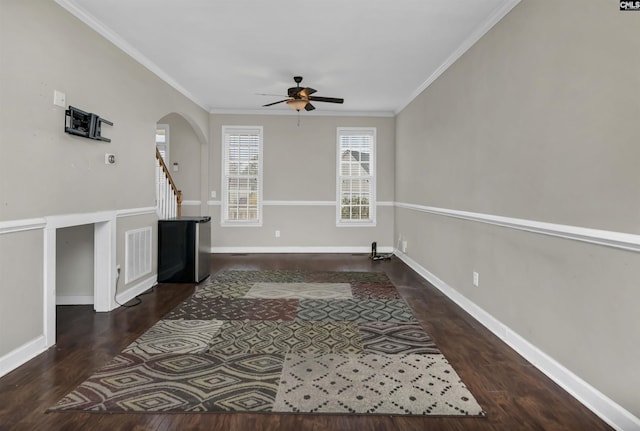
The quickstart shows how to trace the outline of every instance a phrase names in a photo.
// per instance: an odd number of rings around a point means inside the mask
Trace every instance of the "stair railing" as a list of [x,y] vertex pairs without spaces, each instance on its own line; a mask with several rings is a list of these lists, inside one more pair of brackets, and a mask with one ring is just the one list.
[[166,219],[181,216],[182,193],[178,190],[164,161],[158,149],[156,147],[156,211],[160,219]]

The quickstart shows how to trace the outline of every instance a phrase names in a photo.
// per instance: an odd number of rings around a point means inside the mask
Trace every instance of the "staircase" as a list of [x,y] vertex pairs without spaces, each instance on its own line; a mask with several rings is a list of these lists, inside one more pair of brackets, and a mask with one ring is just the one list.
[[158,149],[156,147],[156,210],[157,214],[160,219],[166,219],[181,216],[182,193],[177,188],[165,163]]

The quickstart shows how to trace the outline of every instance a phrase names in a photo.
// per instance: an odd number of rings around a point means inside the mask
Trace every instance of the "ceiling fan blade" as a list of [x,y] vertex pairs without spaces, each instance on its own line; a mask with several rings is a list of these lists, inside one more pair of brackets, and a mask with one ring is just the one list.
[[312,94],[316,93],[317,90],[314,89],[309,87],[305,87],[307,88],[303,88],[299,93],[299,95],[303,97],[307,97],[311,95]]
[[340,98],[321,97],[317,96],[310,96],[307,98],[311,101],[325,102],[342,104],[344,101],[344,99]]
[[315,108],[311,103],[307,102],[307,104],[306,104],[304,109],[307,111],[311,111],[315,109]]
[[289,97],[296,98],[299,93],[301,92],[302,88],[300,87],[292,87],[288,89],[287,93]]
[[271,106],[277,104],[284,102],[285,102],[290,99],[285,99],[275,102],[263,105],[261,106],[266,107]]

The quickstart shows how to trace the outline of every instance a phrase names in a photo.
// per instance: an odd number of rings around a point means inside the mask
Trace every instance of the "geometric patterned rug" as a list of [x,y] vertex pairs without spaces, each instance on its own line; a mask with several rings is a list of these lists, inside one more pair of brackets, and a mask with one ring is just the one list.
[[121,412],[233,412],[363,414],[484,416],[483,410],[413,315],[411,310],[385,274],[381,272],[276,271],[228,271],[218,274],[131,344],[112,360],[52,407],[48,411]]

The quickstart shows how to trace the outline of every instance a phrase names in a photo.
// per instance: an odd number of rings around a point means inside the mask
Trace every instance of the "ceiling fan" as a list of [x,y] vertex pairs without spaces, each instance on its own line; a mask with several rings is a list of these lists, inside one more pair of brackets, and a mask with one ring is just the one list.
[[263,105],[263,107],[267,107],[281,103],[286,102],[288,106],[297,111],[303,109],[310,112],[316,108],[309,102],[325,102],[342,104],[345,100],[341,98],[321,97],[312,95],[318,90],[308,87],[301,87],[300,84],[303,78],[300,76],[294,76],[293,78],[296,83],[296,87],[292,87],[288,89],[288,98],[271,103]]

